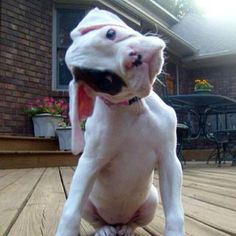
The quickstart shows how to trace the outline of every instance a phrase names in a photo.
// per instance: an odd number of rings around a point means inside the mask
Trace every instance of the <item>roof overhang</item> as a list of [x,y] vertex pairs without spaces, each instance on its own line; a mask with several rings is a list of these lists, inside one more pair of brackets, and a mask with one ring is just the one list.
[[224,65],[229,65],[236,64],[236,51],[223,51],[221,52],[201,55],[197,56],[193,56],[182,59],[182,62],[184,66],[190,69],[208,67]]
[[[167,42],[167,50],[169,51],[180,58],[192,55],[198,52],[199,51],[182,38],[169,29],[167,25],[166,25],[154,14],[153,9],[154,8],[158,9],[158,11],[162,11],[162,10],[157,3],[153,4],[150,4],[151,0],[148,5],[146,1],[124,0],[112,0],[114,1],[106,0],[98,0],[99,2],[107,5],[111,5],[116,4],[116,7],[120,7],[123,11],[131,12],[132,13],[137,16],[138,19],[147,21],[148,22],[153,25],[154,25],[158,32]],[[117,8],[115,9],[118,10]]]
[[118,14],[132,23],[132,26],[141,28],[143,20],[154,27],[151,27],[156,30],[159,35],[166,41],[168,51],[176,56],[181,59],[182,58],[196,54],[198,50],[192,46],[192,45],[176,34],[168,28],[170,25],[178,22],[178,19],[169,13],[164,9],[154,0],[147,1],[127,0],[53,0],[57,3],[70,4],[84,4],[89,5],[92,7],[96,5],[106,6],[107,8],[111,9]]

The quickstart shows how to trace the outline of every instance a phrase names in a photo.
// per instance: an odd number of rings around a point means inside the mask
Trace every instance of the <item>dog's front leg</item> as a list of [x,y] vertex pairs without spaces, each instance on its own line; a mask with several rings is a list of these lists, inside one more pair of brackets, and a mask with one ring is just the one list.
[[166,152],[159,162],[159,174],[160,190],[166,219],[165,224],[165,236],[184,236],[184,216],[181,197],[182,175],[182,171],[180,163],[175,154],[175,148],[171,151],[166,149]]
[[85,205],[87,201],[95,180],[96,179],[96,175],[102,166],[102,161],[91,158],[89,158],[84,155],[82,155],[80,159],[72,180],[69,195],[64,207],[57,231],[56,236],[76,236],[80,235],[80,222],[82,213]]

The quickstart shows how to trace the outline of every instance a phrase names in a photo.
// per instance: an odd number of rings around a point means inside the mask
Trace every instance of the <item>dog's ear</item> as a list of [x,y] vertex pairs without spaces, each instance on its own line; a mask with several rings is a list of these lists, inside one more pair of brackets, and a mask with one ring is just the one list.
[[89,32],[103,27],[104,26],[111,25],[123,27],[131,29],[127,24],[122,21],[119,17],[114,14],[110,12],[105,10],[101,10],[97,8],[93,8],[95,9],[90,10],[87,15],[83,18],[77,26],[71,33],[70,35],[73,41],[76,37],[77,37],[85,34]]
[[89,96],[87,93],[83,84],[79,84],[73,80],[70,83],[69,87],[70,103],[70,110],[69,114],[72,127],[72,141],[71,139],[72,144],[71,148],[74,155],[75,154],[76,155],[82,152],[84,147],[84,135],[80,125],[82,121],[86,119],[92,114],[94,105],[95,98]]

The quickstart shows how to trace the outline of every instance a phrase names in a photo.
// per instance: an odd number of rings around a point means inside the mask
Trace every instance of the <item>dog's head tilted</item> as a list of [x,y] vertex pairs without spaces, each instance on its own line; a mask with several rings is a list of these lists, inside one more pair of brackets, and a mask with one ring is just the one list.
[[117,16],[107,11],[95,8],[89,12],[79,24],[71,33],[71,37],[73,41],[66,54],[66,62],[73,76],[73,81],[70,86],[71,106],[70,108],[71,112],[72,127],[73,125],[73,116],[77,115],[79,120],[85,118],[92,113],[94,100],[94,96],[101,96],[111,102],[116,103],[135,97],[146,97],[150,92],[156,76],[161,70],[163,63],[163,51],[165,44],[162,40],[157,37],[151,36],[142,36],[139,32],[135,31],[128,26]]

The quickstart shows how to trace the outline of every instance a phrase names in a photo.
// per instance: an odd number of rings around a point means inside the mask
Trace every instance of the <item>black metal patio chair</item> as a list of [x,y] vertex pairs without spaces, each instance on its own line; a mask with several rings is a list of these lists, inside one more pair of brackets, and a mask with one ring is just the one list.
[[226,110],[225,108],[220,109],[220,108],[212,110],[208,117],[209,133],[209,139],[213,141],[214,142],[216,146],[209,156],[207,163],[208,164],[210,160],[215,160],[215,163],[218,163],[218,166],[221,166],[223,160],[223,164],[224,162],[225,164],[226,160],[232,160],[232,165],[235,165],[236,153],[236,112],[235,107],[230,108],[229,106]]
[[177,148],[176,153],[177,151],[177,156],[183,168],[184,165],[186,165],[186,160],[184,159],[183,152],[183,147],[184,143],[187,139],[189,135],[189,128],[186,124],[180,123],[178,123],[177,126]]

